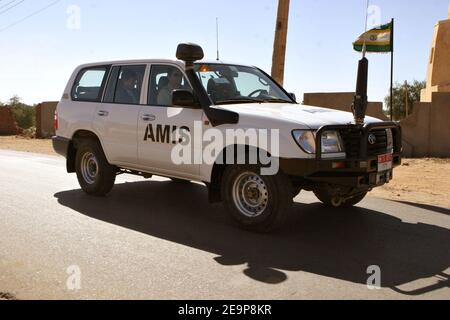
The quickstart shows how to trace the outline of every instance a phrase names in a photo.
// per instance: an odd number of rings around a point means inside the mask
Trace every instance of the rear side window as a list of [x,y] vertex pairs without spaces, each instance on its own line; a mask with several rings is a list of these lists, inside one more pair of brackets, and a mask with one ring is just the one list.
[[140,104],[140,99],[142,90],[142,86],[146,68],[146,65],[129,65],[127,66],[117,66],[113,67],[108,83],[104,99],[104,102],[108,103],[112,103],[134,105]]
[[107,65],[102,67],[98,67],[83,69],[79,74],[76,79],[75,83],[72,90],[72,100],[76,101],[95,102],[100,102],[104,85],[106,81],[106,78],[109,68]]

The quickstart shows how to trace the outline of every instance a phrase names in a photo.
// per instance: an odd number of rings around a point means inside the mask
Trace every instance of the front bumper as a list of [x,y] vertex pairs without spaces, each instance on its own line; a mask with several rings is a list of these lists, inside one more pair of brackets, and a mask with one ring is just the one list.
[[[355,188],[373,188],[384,184],[390,181],[393,177],[393,169],[401,164],[402,160],[402,135],[401,128],[398,124],[391,122],[385,122],[359,127],[352,125],[326,126],[317,131],[316,147],[317,153],[315,159],[280,159],[280,166],[283,171],[290,176],[297,177],[312,183],[323,183],[343,186]],[[360,139],[357,155],[351,158],[343,159],[323,159],[321,152],[322,148],[321,141],[322,132],[333,130],[350,130],[358,132]],[[370,134],[376,130],[392,129],[393,134],[394,150],[393,154],[392,169],[379,171],[378,155],[382,155],[382,153],[374,155],[370,153],[367,140]],[[387,148],[385,153],[388,153]]]
[[[280,166],[283,172],[291,176],[303,178],[311,182],[322,183],[358,188],[372,188],[384,184],[393,178],[391,169],[386,173],[390,174],[380,181],[380,172],[378,172],[378,157],[372,157],[367,159],[337,160],[296,159],[280,159]],[[393,154],[393,169],[401,164],[401,154]]]

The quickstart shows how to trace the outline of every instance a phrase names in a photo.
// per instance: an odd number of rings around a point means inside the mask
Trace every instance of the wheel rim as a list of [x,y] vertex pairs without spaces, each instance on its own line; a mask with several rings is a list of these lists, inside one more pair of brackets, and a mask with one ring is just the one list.
[[81,162],[81,173],[86,183],[90,184],[94,184],[97,178],[98,174],[98,162],[94,154],[89,152],[88,152],[83,155]]
[[245,172],[236,179],[233,186],[233,199],[236,206],[242,214],[248,217],[253,218],[257,217],[264,213],[268,205],[269,199],[269,193],[266,185],[262,178],[256,174],[251,172]]

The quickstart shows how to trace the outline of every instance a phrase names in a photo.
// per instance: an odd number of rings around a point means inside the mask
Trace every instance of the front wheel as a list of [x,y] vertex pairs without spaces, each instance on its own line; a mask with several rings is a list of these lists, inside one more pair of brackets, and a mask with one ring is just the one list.
[[226,208],[232,218],[244,229],[256,232],[269,232],[281,227],[292,205],[292,193],[290,182],[286,176],[280,172],[276,175],[272,176],[266,176],[260,175],[260,166],[230,166],[225,170],[222,182],[222,198]]
[[325,190],[317,190],[313,192],[319,200],[326,205],[331,207],[338,208],[348,208],[356,205],[362,201],[367,195],[367,192],[363,192],[350,197],[331,195]]
[[99,196],[105,196],[111,191],[114,185],[116,176],[116,168],[109,164],[99,143],[92,140],[83,140],[80,144],[77,150],[76,159],[76,171],[78,180],[81,187],[84,192],[90,195]]

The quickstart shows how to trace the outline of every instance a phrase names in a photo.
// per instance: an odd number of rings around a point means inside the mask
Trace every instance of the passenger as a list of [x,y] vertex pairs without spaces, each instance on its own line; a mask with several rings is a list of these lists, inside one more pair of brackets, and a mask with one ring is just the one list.
[[138,78],[137,74],[131,70],[125,70],[123,73],[118,86],[116,94],[116,102],[122,103],[139,104],[140,98],[138,94],[138,90],[136,89],[136,85]]

